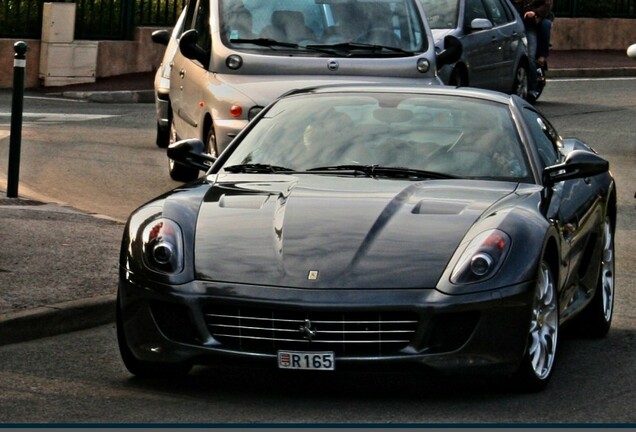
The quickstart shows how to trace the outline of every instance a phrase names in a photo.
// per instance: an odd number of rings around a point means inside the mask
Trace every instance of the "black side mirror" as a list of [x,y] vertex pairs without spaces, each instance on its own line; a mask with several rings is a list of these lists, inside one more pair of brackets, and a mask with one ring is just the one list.
[[556,183],[567,180],[589,177],[607,172],[609,169],[609,162],[595,153],[585,150],[574,150],[566,156],[565,162],[544,169],[543,176],[543,182],[546,187],[550,187]]
[[202,171],[207,171],[212,163],[216,162],[216,158],[204,152],[205,150],[205,144],[199,139],[186,139],[170,144],[167,150],[167,157],[180,164],[196,168]]
[[463,47],[461,41],[457,38],[451,35],[447,35],[444,39],[444,48],[437,56],[436,60],[438,71],[443,66],[448,64],[452,64],[458,61],[461,56],[463,51]]
[[194,28],[183,33],[179,41],[179,49],[186,58],[199,61],[206,69],[209,63],[209,53],[201,48],[197,45],[198,39],[198,32]]
[[167,46],[169,42],[170,38],[171,35],[169,31],[164,29],[160,29],[162,30],[158,30],[154,31],[151,35],[151,38],[153,42],[161,45]]

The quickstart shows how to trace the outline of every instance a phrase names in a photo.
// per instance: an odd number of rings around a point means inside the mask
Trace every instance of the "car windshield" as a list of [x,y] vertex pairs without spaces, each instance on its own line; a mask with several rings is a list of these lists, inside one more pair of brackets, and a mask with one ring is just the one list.
[[431,29],[453,29],[457,27],[458,18],[459,2],[461,0],[421,0],[423,6],[427,16]]
[[[261,0],[223,0],[220,2],[221,34],[224,43],[236,50],[265,51],[269,54],[278,51],[286,52],[292,49],[301,50],[319,55],[376,55],[378,52],[369,52],[365,45],[394,48],[402,50],[402,55],[426,51],[428,44],[424,27],[414,0],[269,0],[265,2]],[[379,52],[394,55],[397,51],[384,50]],[[338,45],[332,52],[327,49],[334,45]],[[321,49],[312,49],[311,46],[319,46]]]
[[288,96],[274,104],[257,123],[251,125],[249,131],[224,163],[228,172],[241,172],[241,166],[259,169],[263,172],[320,172],[338,175],[346,173],[389,174],[396,171],[388,168],[404,168],[400,177],[418,178],[414,170],[431,173],[430,178],[453,177],[499,179],[531,182],[527,159],[508,105],[469,97],[400,93],[341,93]]

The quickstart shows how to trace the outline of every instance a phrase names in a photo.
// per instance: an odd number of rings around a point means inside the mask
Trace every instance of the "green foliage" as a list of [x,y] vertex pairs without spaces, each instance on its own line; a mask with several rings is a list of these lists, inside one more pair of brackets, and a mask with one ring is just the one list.
[[0,37],[12,37],[16,35],[23,37],[39,37],[41,24],[41,1],[35,0],[0,0]]

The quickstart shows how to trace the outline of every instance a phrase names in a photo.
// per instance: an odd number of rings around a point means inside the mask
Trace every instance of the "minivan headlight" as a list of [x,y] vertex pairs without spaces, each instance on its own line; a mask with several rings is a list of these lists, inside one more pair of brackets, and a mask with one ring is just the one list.
[[226,58],[226,65],[229,69],[233,70],[237,70],[242,67],[243,63],[243,61],[242,57],[236,54],[232,54]]

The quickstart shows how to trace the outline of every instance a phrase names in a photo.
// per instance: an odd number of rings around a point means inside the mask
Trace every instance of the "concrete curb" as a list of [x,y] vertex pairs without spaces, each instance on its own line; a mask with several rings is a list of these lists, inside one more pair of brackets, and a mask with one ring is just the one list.
[[154,103],[154,90],[137,90],[135,91],[67,91],[59,93],[50,93],[50,95],[58,95],[67,98],[84,100],[101,103]]
[[631,77],[636,77],[636,67],[615,67],[611,68],[581,68],[571,69],[567,68],[555,69],[549,69],[547,73],[547,78],[608,78]]
[[112,294],[65,302],[18,312],[14,312],[0,315],[0,346],[32,340],[84,329],[114,322],[115,318],[115,309],[116,295]]

